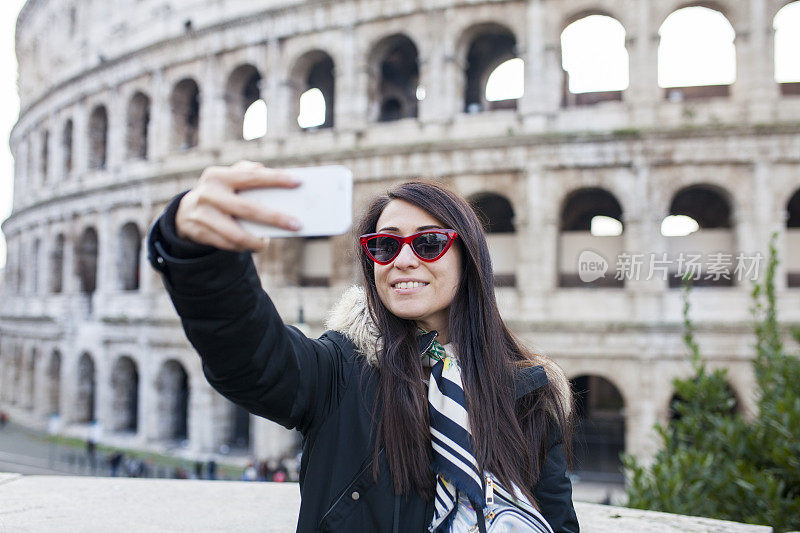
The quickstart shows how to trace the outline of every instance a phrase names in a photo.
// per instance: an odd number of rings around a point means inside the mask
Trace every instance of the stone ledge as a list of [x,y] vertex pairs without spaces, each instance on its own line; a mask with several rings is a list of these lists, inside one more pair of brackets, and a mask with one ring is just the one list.
[[[245,482],[51,476],[27,476],[0,473],[0,531],[46,531],[50,532],[95,531],[181,532],[240,531],[291,532],[295,530],[300,499],[297,485],[292,483],[249,483]],[[768,527],[747,525],[724,521],[585,503],[575,503],[583,533],[631,532],[642,533],[766,533],[773,530]]]

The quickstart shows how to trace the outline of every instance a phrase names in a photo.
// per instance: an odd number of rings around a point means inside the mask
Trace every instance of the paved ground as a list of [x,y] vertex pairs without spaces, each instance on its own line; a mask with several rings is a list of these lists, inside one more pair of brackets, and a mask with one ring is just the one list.
[[80,474],[75,467],[66,462],[66,454],[75,451],[62,446],[49,445],[44,436],[33,433],[14,423],[7,423],[0,431],[0,471],[27,474]]
[[[33,432],[13,422],[0,429],[0,472],[11,472],[29,475],[92,475],[105,476],[109,475],[107,466],[99,459],[94,474],[84,452],[67,446],[48,444],[46,434]],[[600,483],[574,480],[574,500],[595,503],[610,503],[622,506],[626,501],[623,485],[615,483]]]

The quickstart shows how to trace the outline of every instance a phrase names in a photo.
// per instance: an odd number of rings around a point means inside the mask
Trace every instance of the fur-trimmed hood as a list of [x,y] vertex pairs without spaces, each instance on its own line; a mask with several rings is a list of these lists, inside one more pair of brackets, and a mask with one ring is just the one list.
[[[353,286],[347,289],[339,301],[332,309],[325,324],[326,329],[337,331],[354,343],[358,353],[364,356],[369,363],[376,368],[380,366],[378,355],[381,349],[381,343],[378,329],[372,318],[368,308],[366,293],[361,286]],[[543,355],[533,354],[531,358],[531,366],[540,365],[544,369],[547,378],[555,387],[558,393],[565,413],[570,413],[572,404],[572,395],[570,386],[565,374],[561,367],[548,357]]]

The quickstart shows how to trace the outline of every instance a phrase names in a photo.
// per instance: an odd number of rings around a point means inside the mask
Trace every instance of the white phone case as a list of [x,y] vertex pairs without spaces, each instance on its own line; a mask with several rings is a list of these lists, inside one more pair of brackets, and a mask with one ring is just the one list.
[[294,189],[272,188],[251,189],[238,191],[241,196],[257,202],[272,210],[290,215],[301,221],[302,228],[296,232],[286,230],[243,219],[237,220],[245,230],[258,237],[298,237],[339,235],[348,231],[352,223],[352,200],[353,178],[352,173],[346,166],[327,166],[283,169],[288,173],[300,180],[302,185]]

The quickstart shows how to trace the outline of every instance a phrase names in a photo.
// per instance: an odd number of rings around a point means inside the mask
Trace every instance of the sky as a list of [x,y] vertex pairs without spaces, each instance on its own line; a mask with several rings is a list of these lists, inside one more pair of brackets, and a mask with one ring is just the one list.
[[[1,0],[0,5],[0,103],[0,166],[0,221],[4,220],[11,214],[13,190],[13,161],[8,144],[8,139],[10,131],[17,119],[19,111],[19,100],[17,94],[16,59],[14,53],[14,29],[17,16],[25,0]],[[5,239],[0,233],[0,268],[4,267],[6,260],[6,246]]]
[[[661,87],[701,84],[729,84],[736,80],[733,28],[720,13],[704,8],[691,7],[675,12],[666,19],[660,30],[661,42],[658,53],[659,69],[658,82]],[[625,31],[620,23],[609,17],[594,15],[580,20],[567,27],[562,35],[563,65],[570,75],[570,91],[576,92],[624,90],[629,84],[628,54],[624,47]],[[8,136],[18,116],[19,104],[16,87],[16,59],[14,53],[14,25],[24,0],[0,0],[0,103],[0,179],[0,222],[11,214],[13,190],[13,162],[8,145]],[[776,44],[775,73],[777,81],[800,81],[800,63],[797,52],[800,48],[800,2],[794,2],[783,9],[776,19]],[[518,98],[522,93],[524,65],[520,59],[514,59],[499,67],[488,80],[487,99]],[[318,90],[312,90],[301,99],[301,112],[297,122],[303,127],[318,125],[324,118],[324,99]],[[264,135],[267,122],[267,106],[259,101],[245,119],[244,138],[255,138]],[[5,239],[0,232],[0,270],[6,261]],[[424,97],[425,89],[420,86],[417,97]],[[612,227],[608,231],[618,231]]]

